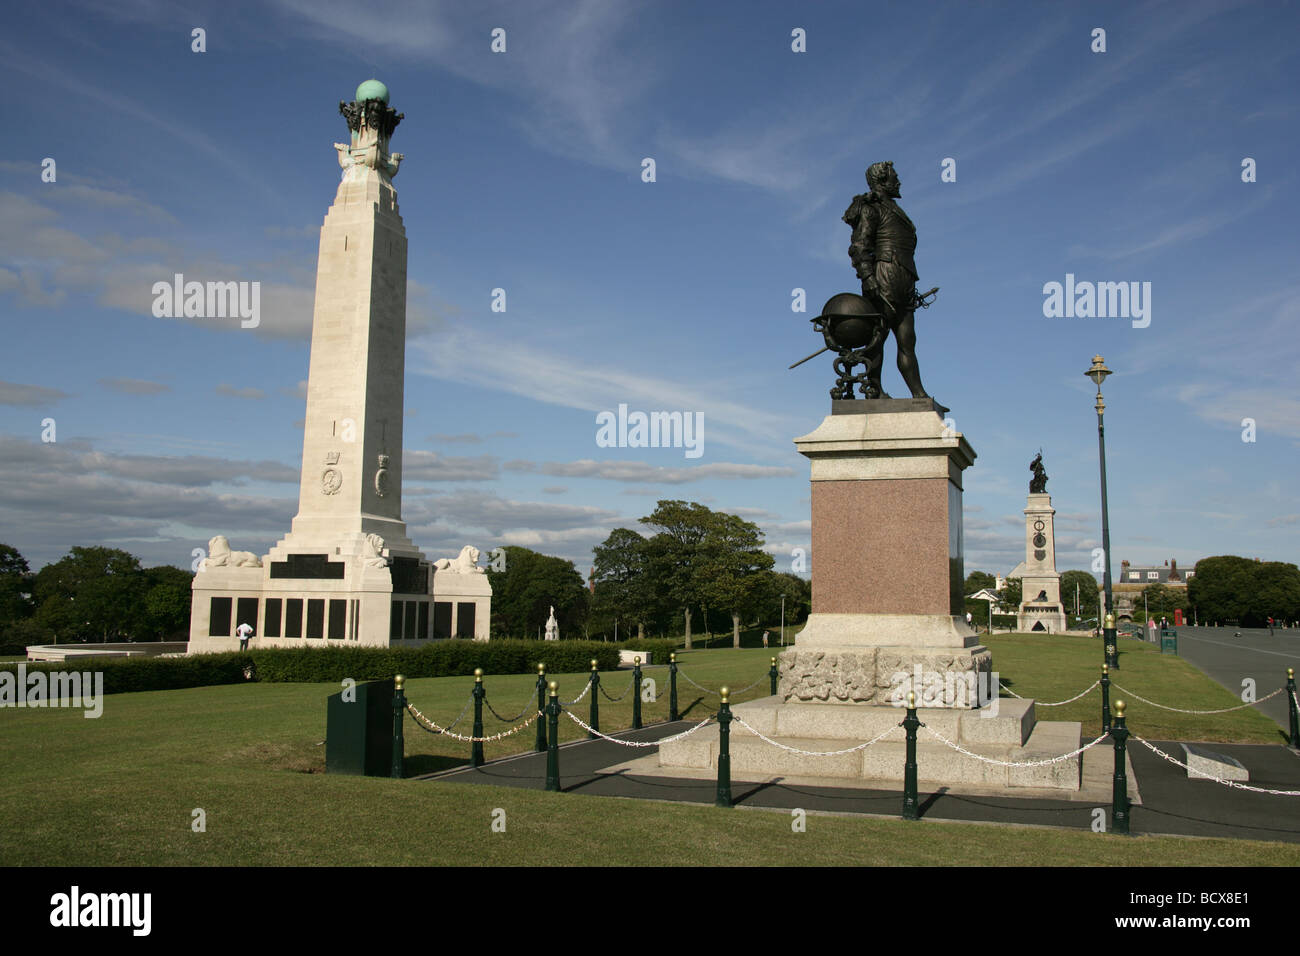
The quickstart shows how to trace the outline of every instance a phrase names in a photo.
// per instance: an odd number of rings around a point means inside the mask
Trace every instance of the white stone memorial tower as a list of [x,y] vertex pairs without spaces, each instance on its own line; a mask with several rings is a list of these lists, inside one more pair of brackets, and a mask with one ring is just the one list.
[[[434,568],[409,538],[401,516],[407,243],[392,181],[403,156],[389,151],[389,140],[403,116],[390,108],[388,88],[373,78],[358,86],[355,101],[338,105],[350,128],[350,143],[335,143],[343,176],[321,230],[309,371],[298,512],[289,532],[264,558],[230,550],[224,537],[214,538],[193,584],[190,653],[234,649],[240,624],[252,626],[257,646],[327,645],[334,641],[386,646],[448,635],[454,619],[458,636],[487,639],[490,593],[485,580],[473,581],[472,596],[454,608],[434,606]],[[454,566],[438,576],[450,580],[481,569]]]
[[1018,613],[1017,631],[1064,633],[1068,626],[1060,596],[1060,576],[1055,567],[1053,510],[1050,496],[1046,491],[1047,476],[1041,465],[1041,452],[1031,467],[1035,474],[1024,512],[1026,520],[1025,540],[1026,558],[1007,577],[1020,577],[1022,584],[1022,601]]

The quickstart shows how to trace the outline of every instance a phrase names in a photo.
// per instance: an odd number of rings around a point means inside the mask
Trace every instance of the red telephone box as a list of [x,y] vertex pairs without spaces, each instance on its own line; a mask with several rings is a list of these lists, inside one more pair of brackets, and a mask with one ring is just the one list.
[[1180,627],[1184,625],[1183,613],[1181,609],[1175,609],[1174,614],[1174,625]]

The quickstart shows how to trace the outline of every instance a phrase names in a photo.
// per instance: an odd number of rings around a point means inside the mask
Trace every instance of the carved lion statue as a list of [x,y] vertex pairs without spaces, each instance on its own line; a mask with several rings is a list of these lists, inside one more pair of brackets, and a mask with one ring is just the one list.
[[477,566],[480,553],[478,549],[471,545],[466,545],[456,559],[439,559],[434,562],[435,571],[444,571],[463,574],[472,573],[486,573],[485,569]]
[[385,547],[385,541],[381,536],[372,533],[366,535],[361,555],[364,567],[386,567],[389,563],[382,553]]
[[208,542],[208,557],[202,562],[202,568],[217,567],[261,567],[261,561],[254,553],[246,551],[232,551],[228,539],[223,535],[217,535]]

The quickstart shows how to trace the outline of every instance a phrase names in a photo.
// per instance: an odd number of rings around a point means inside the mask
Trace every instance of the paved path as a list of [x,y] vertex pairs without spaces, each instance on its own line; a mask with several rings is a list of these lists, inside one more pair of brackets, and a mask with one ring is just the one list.
[[[1211,781],[1186,779],[1186,773],[1130,740],[1129,752],[1144,802],[1131,810],[1133,834],[1173,834],[1300,842],[1300,797],[1271,796],[1234,790]],[[573,742],[559,748],[562,792],[710,804],[714,803],[716,782],[602,773],[602,769],[654,751],[597,740]],[[1092,804],[1016,797],[958,795],[921,789],[922,816],[928,819],[1047,825],[1089,831],[1094,817]],[[738,805],[759,808],[795,809],[897,817],[901,815],[902,789],[857,789],[732,782],[733,798]],[[544,790],[546,754],[523,755],[492,762],[478,769],[463,768],[421,778],[435,783],[486,784]],[[1216,744],[1213,749],[1238,758],[1251,772],[1251,785],[1273,789],[1300,790],[1300,756],[1282,746]],[[692,724],[680,722],[616,734],[626,740],[652,741],[686,729]],[[1175,743],[1151,741],[1173,756],[1184,760],[1183,748]],[[1101,752],[1109,745],[1103,742],[1093,753]]]
[[[1177,627],[1179,654],[1236,695],[1241,695],[1243,678],[1255,679],[1257,697],[1262,697],[1286,683],[1286,667],[1300,668],[1300,629],[1276,629],[1271,638],[1267,629]],[[1255,709],[1275,720],[1284,731],[1288,728],[1287,695],[1283,694],[1260,705]],[[1122,663],[1119,681],[1123,684]],[[1241,638],[1233,637],[1239,631]]]

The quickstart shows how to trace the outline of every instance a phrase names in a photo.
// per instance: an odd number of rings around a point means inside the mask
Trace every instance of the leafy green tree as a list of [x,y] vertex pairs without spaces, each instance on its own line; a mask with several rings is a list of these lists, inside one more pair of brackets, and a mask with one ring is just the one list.
[[1004,587],[999,593],[1003,607],[1007,608],[1014,612],[1018,611],[1019,607],[1023,600],[1022,591],[1022,579],[1018,578],[1008,578]]
[[1252,616],[1251,601],[1257,562],[1239,556],[1225,555],[1202,559],[1196,563],[1193,576],[1188,583],[1188,601],[1197,608],[1199,618],[1206,622],[1225,622],[1234,619],[1245,626]]
[[[1078,570],[1069,570],[1062,573],[1060,581],[1060,591],[1062,603],[1067,613],[1067,618],[1095,616],[1097,605],[1097,596],[1100,586],[1096,577],[1086,571]],[[1076,610],[1076,594],[1078,598],[1078,605]]]
[[536,638],[549,615],[549,608],[554,605],[561,638],[581,633],[589,610],[590,596],[582,576],[572,562],[517,546],[505,546],[505,568],[498,572],[489,567],[488,572],[493,590],[491,628],[496,634],[506,637]]
[[703,581],[699,571],[704,559],[702,548],[710,527],[711,510],[697,503],[678,500],[660,500],[651,515],[641,518],[640,522],[656,530],[647,545],[652,579],[661,594],[685,615],[685,648],[692,648],[691,622],[692,608],[700,604],[703,593]]
[[124,551],[100,547],[74,547],[66,557],[41,569],[35,577],[34,596],[37,606],[35,618],[38,624],[55,634],[57,640],[64,641],[78,636],[95,637],[104,642],[125,637],[142,625],[145,578],[137,558]]
[[143,630],[136,634],[154,640],[180,639],[189,631],[193,574],[173,566],[161,566],[144,570],[145,590],[143,609]]
[[729,611],[731,615],[734,647],[740,648],[740,625],[743,616],[755,609],[763,596],[762,589],[766,581],[761,572],[770,571],[775,559],[763,549],[763,536],[757,525],[734,515],[722,512],[709,512],[707,530],[702,546],[703,559],[698,570],[703,579],[700,591],[701,599],[709,605]]
[[767,582],[763,587],[757,610],[760,619],[764,626],[778,625],[781,620],[782,599],[784,595],[784,618],[786,626],[795,626],[806,620],[811,610],[811,583],[806,579],[790,572],[773,571],[763,572]]
[[0,628],[29,617],[34,609],[32,594],[34,579],[27,562],[15,547],[5,544],[0,544]]
[[964,595],[968,596],[986,588],[992,591],[995,587],[996,578],[993,574],[981,571],[972,571],[966,578],[963,588]]
[[1269,617],[1279,621],[1300,619],[1300,568],[1293,564],[1277,562],[1261,562],[1256,565],[1248,613],[1254,626],[1265,626]]
[[1183,589],[1170,587],[1160,583],[1154,583],[1143,589],[1141,596],[1143,600],[1135,602],[1135,613],[1140,615],[1144,607],[1146,612],[1146,618],[1158,620],[1163,617],[1173,619],[1175,610],[1189,612],[1190,606],[1187,595]]
[[612,531],[605,541],[594,549],[594,577],[593,614],[599,616],[603,632],[606,618],[636,625],[639,637],[644,637],[646,625],[658,619],[661,602],[658,597],[652,573],[649,544],[646,538],[634,530],[620,528]]

